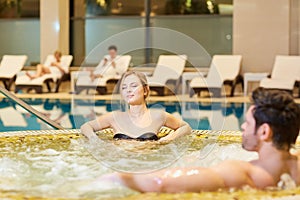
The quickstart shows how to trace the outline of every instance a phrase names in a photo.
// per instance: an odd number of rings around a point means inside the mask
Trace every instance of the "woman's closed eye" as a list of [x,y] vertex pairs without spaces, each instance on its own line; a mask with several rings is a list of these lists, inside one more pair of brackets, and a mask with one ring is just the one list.
[[130,82],[132,83],[124,84],[122,85],[121,89],[124,90],[131,88],[136,88],[140,86],[142,84],[140,84],[136,82]]
[[129,85],[132,87],[137,87],[139,84],[138,83],[134,81],[135,82],[131,82]]

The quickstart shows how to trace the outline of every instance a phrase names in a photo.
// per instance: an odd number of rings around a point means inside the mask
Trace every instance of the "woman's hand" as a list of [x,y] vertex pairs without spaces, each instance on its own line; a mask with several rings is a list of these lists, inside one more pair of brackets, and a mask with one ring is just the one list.
[[57,62],[53,62],[52,61],[51,66],[59,67],[59,64]]
[[94,138],[96,135],[94,132],[93,128],[92,127],[89,123],[89,122],[86,123],[81,126],[81,133],[90,140]]
[[166,118],[164,126],[168,127],[174,130],[176,130],[175,131],[160,139],[160,140],[165,141],[169,140],[173,140],[179,137],[190,134],[192,130],[188,123],[187,123],[184,121],[176,118],[172,115],[168,113],[166,113]]
[[158,140],[159,144],[167,144],[171,142],[171,141],[175,139],[174,137],[175,136],[170,133],[169,135],[163,137]]
[[60,64],[56,62],[52,62],[51,65],[51,66],[56,67],[63,73],[65,73],[65,71]]
[[103,130],[103,129],[111,127],[111,125],[113,113],[108,113],[101,116],[94,120],[87,122],[81,126],[81,133],[85,135],[89,139],[96,136],[96,137],[98,136],[94,133],[97,131]]

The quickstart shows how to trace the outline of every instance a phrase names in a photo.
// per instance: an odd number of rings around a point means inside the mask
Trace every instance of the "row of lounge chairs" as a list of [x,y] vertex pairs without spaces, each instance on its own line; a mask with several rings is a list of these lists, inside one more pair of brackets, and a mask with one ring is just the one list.
[[[233,96],[235,88],[237,84],[243,84],[243,79],[240,73],[242,58],[240,55],[215,55],[212,59],[207,76],[199,72],[199,76],[192,79],[190,83],[190,96],[197,94],[201,94],[202,91],[207,90],[215,96],[220,96],[223,85],[231,85],[231,90],[230,95]],[[15,83],[15,93],[22,89],[34,90],[38,93],[42,93],[43,84],[46,84],[49,92],[51,92],[50,82],[56,83],[55,92],[58,92],[59,86],[62,81],[68,78],[67,74],[73,58],[70,54],[62,56],[62,65],[67,73],[63,75],[51,74],[47,74],[35,79],[30,79],[22,69],[28,57],[24,55],[14,56],[4,55],[0,64],[0,79],[4,84],[5,88],[9,90],[12,84]],[[147,77],[151,91],[156,91],[158,95],[164,95],[168,84],[171,81],[175,82],[175,86],[172,92],[176,93],[180,83],[180,78],[184,70],[187,59],[187,55],[160,55],[152,75]],[[295,86],[299,87],[300,77],[300,56],[276,56],[272,72],[270,77],[261,80],[260,85],[261,87],[286,90],[292,92]],[[127,71],[131,61],[131,56],[127,55],[122,55],[116,62],[116,66],[120,68],[121,74],[114,76],[108,76],[91,80],[87,71],[80,71],[77,75],[77,82],[75,87],[77,94],[86,89],[95,89],[101,94],[107,94],[107,84],[110,82],[117,82],[120,78],[122,73]],[[45,65],[53,59],[50,54],[45,61]]]
[[[191,95],[195,91],[199,91],[203,89],[212,88],[219,92],[218,96],[220,96],[221,88],[223,83],[228,84],[232,86],[232,91],[231,93],[233,96],[235,85],[239,83],[242,83],[242,79],[239,75],[241,62],[241,56],[226,55],[218,55],[213,57],[213,60],[207,78],[202,77],[200,72],[198,77],[192,80],[191,85],[193,89]],[[179,87],[180,82],[180,78],[184,70],[186,63],[187,59],[187,55],[160,55],[159,57],[152,75],[147,76],[149,86],[151,90],[156,92],[160,96],[164,96],[166,91],[176,94]],[[86,89],[93,89],[97,90],[101,94],[105,94],[107,90],[106,85],[108,81],[116,81],[121,77],[110,77],[100,78],[96,80],[91,81],[89,77],[89,73],[83,72],[87,74],[78,75],[78,80],[76,84],[76,92],[79,93]],[[124,59],[125,56],[121,56],[119,60],[127,60],[127,67],[121,66],[124,72],[127,71],[130,59]],[[175,86],[173,88],[167,87],[167,86],[171,81]]]

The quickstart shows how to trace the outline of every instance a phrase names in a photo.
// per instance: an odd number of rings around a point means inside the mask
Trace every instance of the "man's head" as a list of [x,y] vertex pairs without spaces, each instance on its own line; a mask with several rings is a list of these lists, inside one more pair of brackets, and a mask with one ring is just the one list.
[[114,45],[112,45],[108,47],[108,51],[110,56],[113,58],[115,58],[117,55],[117,47]]
[[248,150],[252,151],[256,151],[259,149],[263,142],[271,142],[278,149],[288,150],[295,142],[299,133],[300,123],[300,108],[294,101],[292,96],[288,93],[283,91],[277,90],[269,90],[261,88],[257,88],[252,94],[253,104],[249,109],[246,114],[245,121],[242,126],[243,132],[243,147]]

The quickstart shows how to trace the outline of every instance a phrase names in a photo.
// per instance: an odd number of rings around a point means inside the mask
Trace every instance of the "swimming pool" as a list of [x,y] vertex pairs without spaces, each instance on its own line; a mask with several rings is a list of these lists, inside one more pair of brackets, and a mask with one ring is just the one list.
[[[162,109],[172,114],[177,117],[181,117],[190,124],[193,129],[210,130],[240,130],[240,126],[243,120],[244,111],[248,105],[244,103],[223,103],[219,102],[209,103],[183,102],[166,102],[159,101],[155,102],[148,102],[148,106],[152,109]],[[68,129],[77,129],[84,123],[112,110],[121,109],[120,102],[116,101],[97,100],[99,101],[89,100],[73,99],[69,100],[49,99],[22,99],[27,103],[40,112],[47,116],[51,119],[59,123],[64,127]],[[52,129],[50,127],[33,115],[32,115],[25,110],[8,99],[4,98],[0,101],[0,132],[10,131],[37,130]]]
[[[123,109],[119,101],[98,101],[74,99],[70,100],[44,99],[23,99],[29,104],[52,119],[60,122],[63,127],[71,129],[62,131],[46,130],[51,128],[20,107],[3,98],[0,105],[1,123],[1,132],[12,131],[0,134],[0,199],[68,199],[72,198],[77,199],[163,199],[267,199],[272,197],[291,196],[299,194],[299,188],[284,190],[273,188],[265,191],[249,189],[233,191],[226,191],[195,193],[169,194],[141,194],[118,185],[99,181],[97,177],[115,171],[133,171],[142,172],[166,167],[187,166],[210,166],[227,159],[251,160],[257,158],[257,153],[243,151],[240,144],[241,139],[239,131],[195,131],[187,139],[165,145],[153,142],[117,141],[112,140],[112,133],[108,132],[99,133],[101,143],[94,144],[87,142],[77,130],[70,128],[79,128],[81,124],[107,112],[117,109]],[[243,120],[243,115],[248,105],[241,103],[228,103],[158,102],[148,102],[148,107],[155,109],[163,109],[177,117],[181,117],[185,120],[195,129],[206,129],[219,130],[220,126],[224,130],[238,130]],[[295,148],[300,149],[299,140]],[[28,130],[41,130],[43,131],[28,131]],[[14,130],[26,130],[19,132]]]

